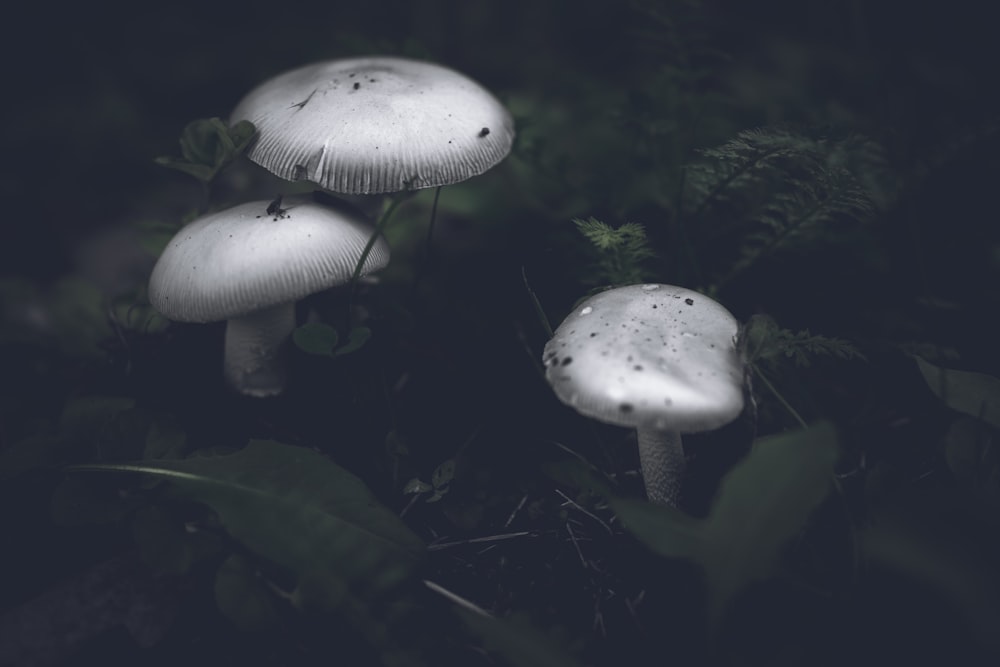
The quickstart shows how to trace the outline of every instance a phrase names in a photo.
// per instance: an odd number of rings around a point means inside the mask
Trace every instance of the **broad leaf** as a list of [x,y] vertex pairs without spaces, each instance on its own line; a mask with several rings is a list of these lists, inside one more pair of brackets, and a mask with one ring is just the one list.
[[708,516],[702,520],[692,519],[671,508],[632,499],[611,498],[611,504],[627,529],[654,552],[667,557],[688,558],[700,563],[705,571],[709,594],[709,613],[713,622],[719,621],[731,600],[748,585],[769,575],[777,561],[782,547],[802,528],[810,514],[825,497],[829,489],[838,452],[834,429],[826,424],[807,429],[759,439],[750,454],[725,477]]
[[215,170],[211,167],[201,164],[194,164],[178,158],[170,157],[158,157],[154,160],[159,165],[185,173],[205,183],[209,182],[214,178]]
[[191,458],[184,460],[72,466],[69,470],[141,473],[171,482],[181,494],[212,507],[227,532],[254,552],[300,575],[314,571],[328,571],[349,586],[360,586],[374,597],[402,581],[416,564],[424,545],[393,512],[378,504],[361,480],[316,452],[271,441],[254,440],[242,451],[226,456]]
[[336,330],[327,324],[319,323],[307,323],[295,329],[293,333],[293,341],[299,349],[309,354],[324,356],[331,356],[339,338]]
[[233,145],[233,152],[236,154],[242,153],[251,142],[256,133],[256,128],[249,120],[242,120],[228,128],[228,133]]
[[223,562],[217,571],[214,586],[215,601],[220,611],[239,629],[246,632],[254,632],[270,629],[278,623],[278,617],[272,597],[248,560],[237,554],[233,554]]
[[155,505],[143,507],[135,512],[131,523],[132,535],[142,559],[156,574],[183,574],[189,572],[196,562],[216,554],[222,549],[222,541],[219,536],[209,531],[189,529],[179,517],[174,516],[164,508]]
[[717,621],[730,600],[747,585],[769,575],[783,546],[802,528],[810,514],[826,496],[829,490],[838,453],[834,428],[827,423],[811,428],[759,439],[748,456],[724,478],[718,495],[703,526],[705,549],[702,559],[710,589],[710,614]]
[[664,557],[700,559],[704,551],[703,537],[704,527],[702,521],[688,516],[674,508],[655,504],[643,500],[628,498],[611,498],[611,507],[621,520],[625,528],[655,553]]
[[914,357],[919,369],[932,392],[946,404],[949,408],[980,419],[1000,429],[1000,379],[981,373],[948,369],[937,366],[919,357]]
[[361,326],[353,328],[349,333],[347,342],[343,345],[334,351],[334,355],[337,356],[351,353],[359,349],[371,338],[372,332],[368,327]]
[[81,455],[91,458],[96,455],[93,450],[108,432],[108,427],[122,414],[131,409],[135,402],[133,398],[101,396],[86,396],[72,399],[65,406],[56,425],[18,441],[0,451],[0,479],[7,479],[32,470],[66,463]]

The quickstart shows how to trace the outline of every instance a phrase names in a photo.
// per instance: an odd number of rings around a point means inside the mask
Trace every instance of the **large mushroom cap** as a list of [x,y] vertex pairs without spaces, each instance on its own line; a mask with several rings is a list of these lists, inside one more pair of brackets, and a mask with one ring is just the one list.
[[260,133],[247,152],[249,158],[284,180],[308,180],[334,192],[357,194],[387,193],[457,183],[488,170],[508,155],[514,136],[513,118],[491,93],[469,78],[441,65],[393,57],[365,57],[315,63],[278,75],[252,90],[235,108],[230,121],[250,120]]
[[[269,202],[261,201],[247,203],[203,217],[182,228],[166,247],[154,268],[149,283],[149,297],[153,306],[167,318],[178,321],[207,322],[230,319],[299,299],[312,293],[348,282],[359,258],[374,229],[358,211],[346,205],[336,208],[319,204],[306,197],[287,198],[278,212],[268,214]],[[385,267],[389,258],[388,243],[379,235],[363,267],[365,273]]]
[[580,304],[557,329],[544,350],[546,376],[558,397],[581,413],[607,423],[643,429],[674,430],[685,434],[715,429],[735,419],[743,409],[743,373],[735,342],[739,323],[722,305],[699,293],[670,285],[630,285],[599,293]]

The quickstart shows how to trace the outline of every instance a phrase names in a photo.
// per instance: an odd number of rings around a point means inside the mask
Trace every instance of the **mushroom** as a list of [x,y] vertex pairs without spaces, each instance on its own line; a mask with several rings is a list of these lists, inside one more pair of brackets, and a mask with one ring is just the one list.
[[[183,227],[167,246],[152,270],[148,291],[151,304],[169,320],[201,323],[225,320],[224,374],[228,382],[242,394],[260,397],[281,394],[285,384],[283,348],[295,326],[295,301],[308,295],[347,282],[374,229],[358,211],[346,205],[324,206],[306,197],[293,197],[280,204],[264,201],[250,202],[205,216]],[[389,246],[379,235],[364,265],[364,274],[384,267],[389,261]]]
[[578,305],[553,334],[544,351],[545,375],[559,399],[582,414],[603,422],[636,429],[642,473],[649,501],[673,506],[677,504],[685,461],[681,434],[714,430],[736,419],[744,409],[743,364],[735,343],[740,325],[722,305],[701,294],[684,288],[661,284],[621,286],[595,295]]
[[239,102],[230,117],[231,123],[249,119],[258,130],[258,137],[245,153],[250,159],[284,180],[309,180],[330,191],[352,194],[390,193],[456,183],[489,170],[509,153],[514,138],[513,118],[492,94],[471,79],[448,68],[427,62],[395,57],[374,56],[319,62],[285,72],[259,85]]

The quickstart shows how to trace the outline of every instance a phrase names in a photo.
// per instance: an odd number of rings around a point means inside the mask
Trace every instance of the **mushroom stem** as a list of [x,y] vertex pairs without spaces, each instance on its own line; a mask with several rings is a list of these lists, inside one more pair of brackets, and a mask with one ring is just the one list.
[[685,467],[685,459],[681,436],[678,431],[639,428],[637,434],[641,469],[647,497],[653,503],[676,507],[679,498],[682,478]]
[[286,376],[284,346],[295,327],[295,312],[294,301],[250,313],[244,316],[227,320],[224,351],[224,374],[229,384],[242,394],[258,397],[274,396],[283,392]]

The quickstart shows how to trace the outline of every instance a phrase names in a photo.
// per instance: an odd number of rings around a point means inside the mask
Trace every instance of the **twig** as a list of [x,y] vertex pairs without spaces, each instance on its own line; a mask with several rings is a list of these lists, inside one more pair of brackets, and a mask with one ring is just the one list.
[[463,540],[433,544],[427,546],[428,551],[442,550],[447,548],[469,544],[495,541],[515,538],[525,536],[534,535],[533,531],[521,531],[521,532],[501,534],[467,539]]
[[598,517],[581,506],[560,490],[556,488],[555,492],[559,495],[564,498],[566,502],[564,504],[570,504],[576,509],[593,519],[605,528],[609,534],[613,535],[613,531],[608,524]]
[[511,513],[505,523],[503,527],[506,528],[510,526],[516,516],[524,506],[529,494],[525,493],[517,505]]
[[428,588],[464,608],[477,614],[488,618],[492,617],[489,613],[477,605],[466,599],[459,596],[436,583],[426,579],[422,581]]

